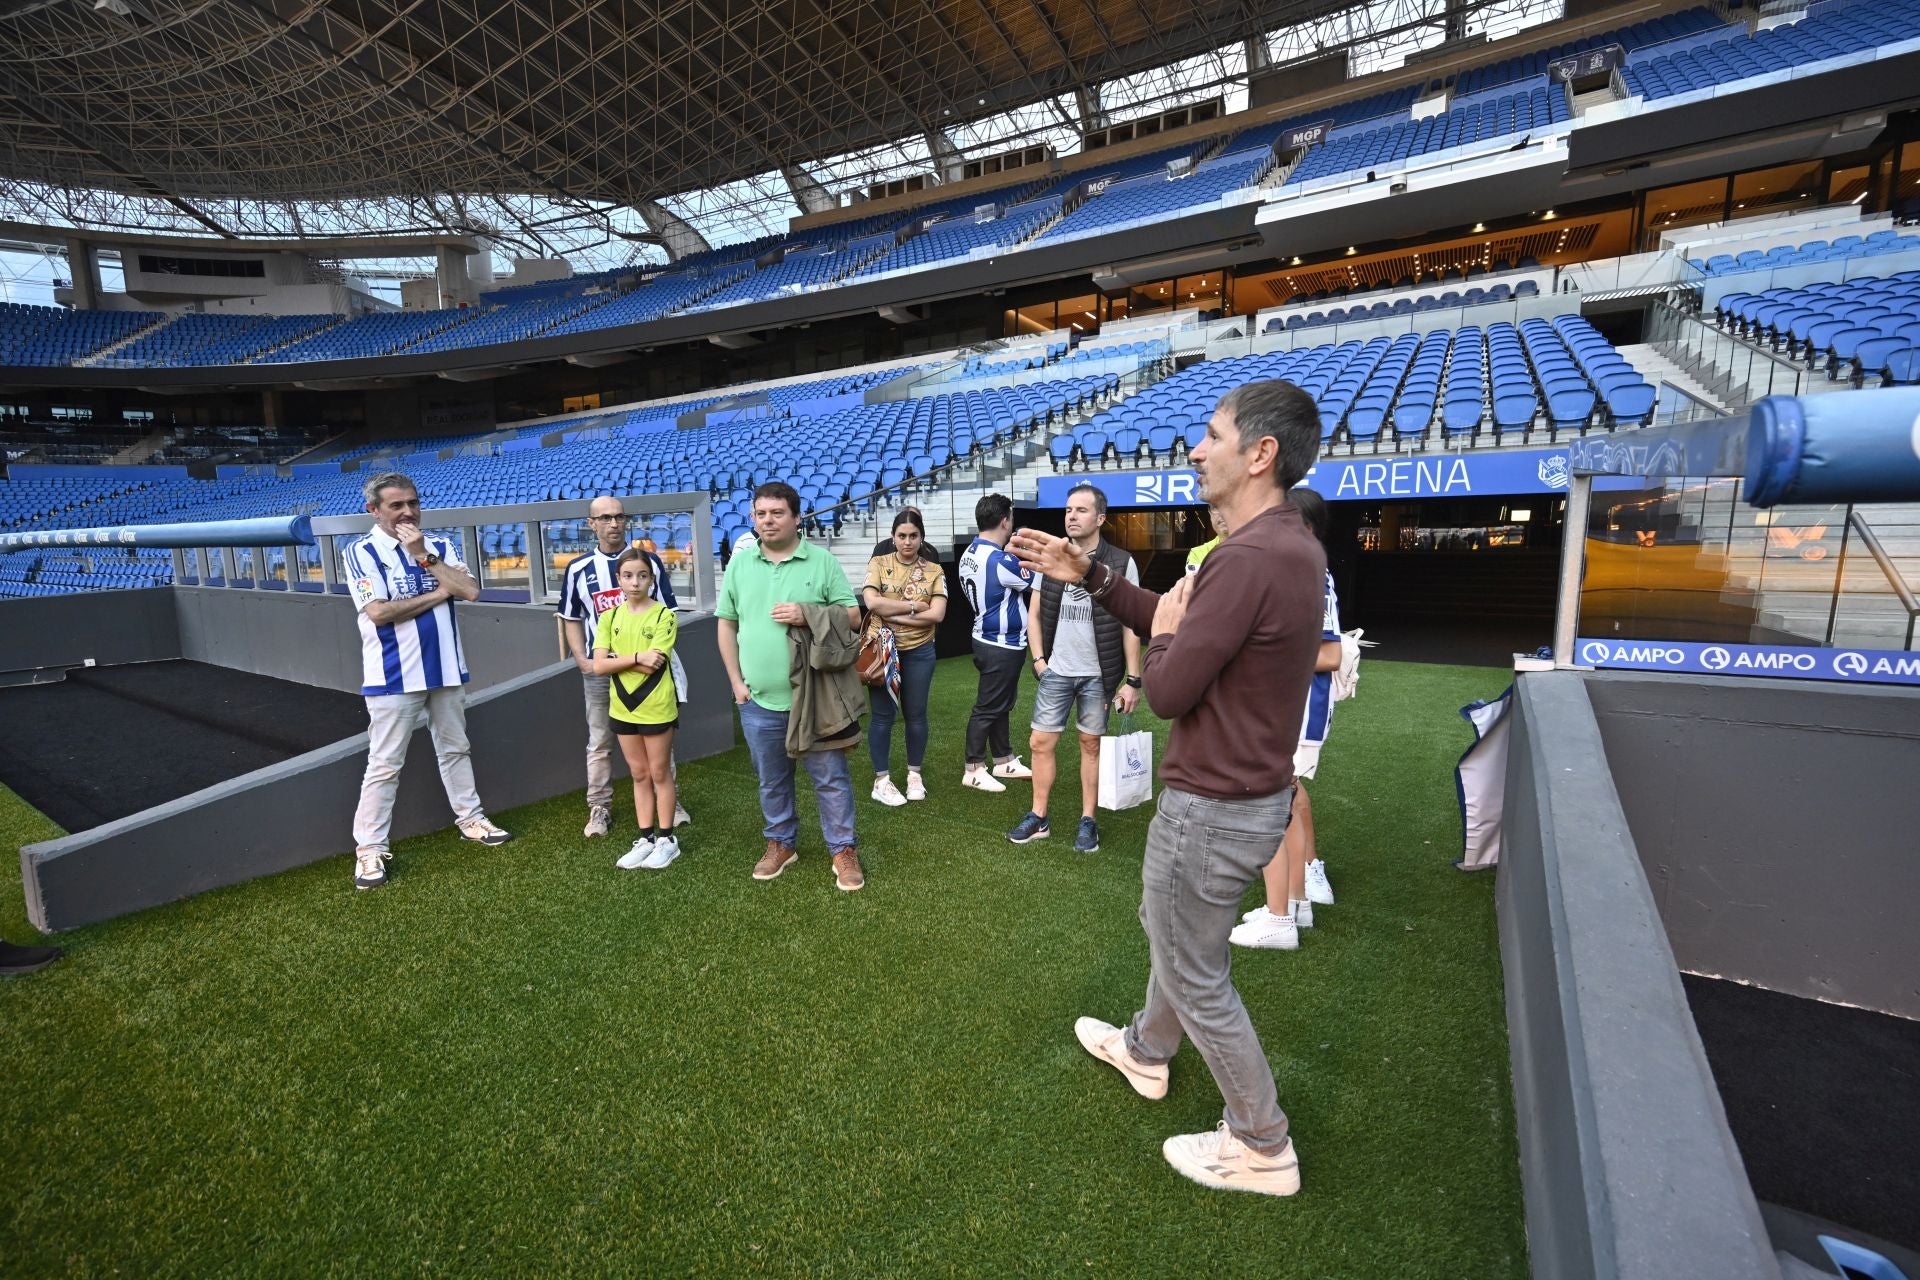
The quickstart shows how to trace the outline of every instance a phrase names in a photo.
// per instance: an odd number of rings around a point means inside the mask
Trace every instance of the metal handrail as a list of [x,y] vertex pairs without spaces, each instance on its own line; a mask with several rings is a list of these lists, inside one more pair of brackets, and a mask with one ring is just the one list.
[[1920,601],[1880,542],[1868,521],[1857,509],[1850,506],[1847,519],[1850,526],[1858,535],[1898,598],[1908,617],[1904,646],[1910,649],[1913,644],[1916,619],[1920,617]]
[[[1727,331],[1708,324],[1697,315],[1680,309],[1665,301],[1656,305],[1659,316],[1678,330],[1690,324],[1705,337],[1735,345],[1790,373],[1792,380],[1790,388],[1773,393],[1799,395],[1806,371],[1798,362],[1786,359],[1760,345]],[[1705,341],[1700,341],[1701,353],[1691,368],[1684,367],[1690,373],[1706,364],[1731,380],[1734,370],[1722,370],[1708,359],[1705,349]],[[1685,342],[1677,332],[1667,341]]]

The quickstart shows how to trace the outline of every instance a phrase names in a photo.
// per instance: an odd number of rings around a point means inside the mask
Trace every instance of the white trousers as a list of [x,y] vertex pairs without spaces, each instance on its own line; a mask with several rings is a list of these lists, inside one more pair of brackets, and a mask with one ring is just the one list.
[[393,807],[407,747],[424,713],[434,747],[441,778],[458,823],[465,823],[485,816],[475,788],[465,717],[465,688],[457,686],[429,691],[365,697],[370,720],[368,762],[354,819],[354,836],[358,850],[387,851]]

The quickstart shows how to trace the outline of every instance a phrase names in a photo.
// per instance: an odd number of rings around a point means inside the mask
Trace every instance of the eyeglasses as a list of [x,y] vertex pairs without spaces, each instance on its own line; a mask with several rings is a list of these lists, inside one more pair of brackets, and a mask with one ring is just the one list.
[[624,514],[610,515],[588,516],[589,523],[615,522],[621,524],[629,524],[632,518]]

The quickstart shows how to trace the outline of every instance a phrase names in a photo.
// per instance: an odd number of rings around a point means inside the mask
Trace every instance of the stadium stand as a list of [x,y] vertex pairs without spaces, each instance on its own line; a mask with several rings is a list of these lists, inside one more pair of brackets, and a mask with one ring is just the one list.
[[1906,234],[1890,229],[1883,229],[1864,235],[1841,235],[1830,240],[1816,239],[1793,245],[1776,245],[1765,250],[1749,249],[1736,254],[1715,254],[1705,259],[1690,258],[1690,266],[1710,277],[1739,274],[1782,267],[1869,257],[1920,249],[1920,235]]
[[1915,383],[1920,372],[1920,270],[1886,278],[1860,277],[1840,283],[1771,289],[1757,294],[1733,293],[1722,296],[1714,310],[1715,320],[1723,329],[1805,362],[1811,368],[1824,370],[1829,380],[1849,379],[1859,384],[1872,379],[1883,385]]
[[1871,3],[1836,4],[1793,24],[1750,33],[1743,27],[1734,27],[1723,39],[1662,54],[1656,49],[1641,61],[1630,61],[1623,74],[1630,93],[1652,100],[1703,90],[1738,81],[1920,37],[1920,4],[1913,0],[1875,0]]

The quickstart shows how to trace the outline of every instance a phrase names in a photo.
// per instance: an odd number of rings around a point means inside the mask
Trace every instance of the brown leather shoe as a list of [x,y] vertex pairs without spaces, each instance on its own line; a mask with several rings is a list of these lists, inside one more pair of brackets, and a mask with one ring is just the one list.
[[834,853],[832,857],[832,866],[836,881],[837,888],[843,891],[855,891],[861,889],[865,882],[864,873],[855,848],[849,846]]
[[768,839],[764,853],[753,868],[752,877],[757,880],[769,880],[778,876],[792,863],[797,860],[797,850],[775,839]]

